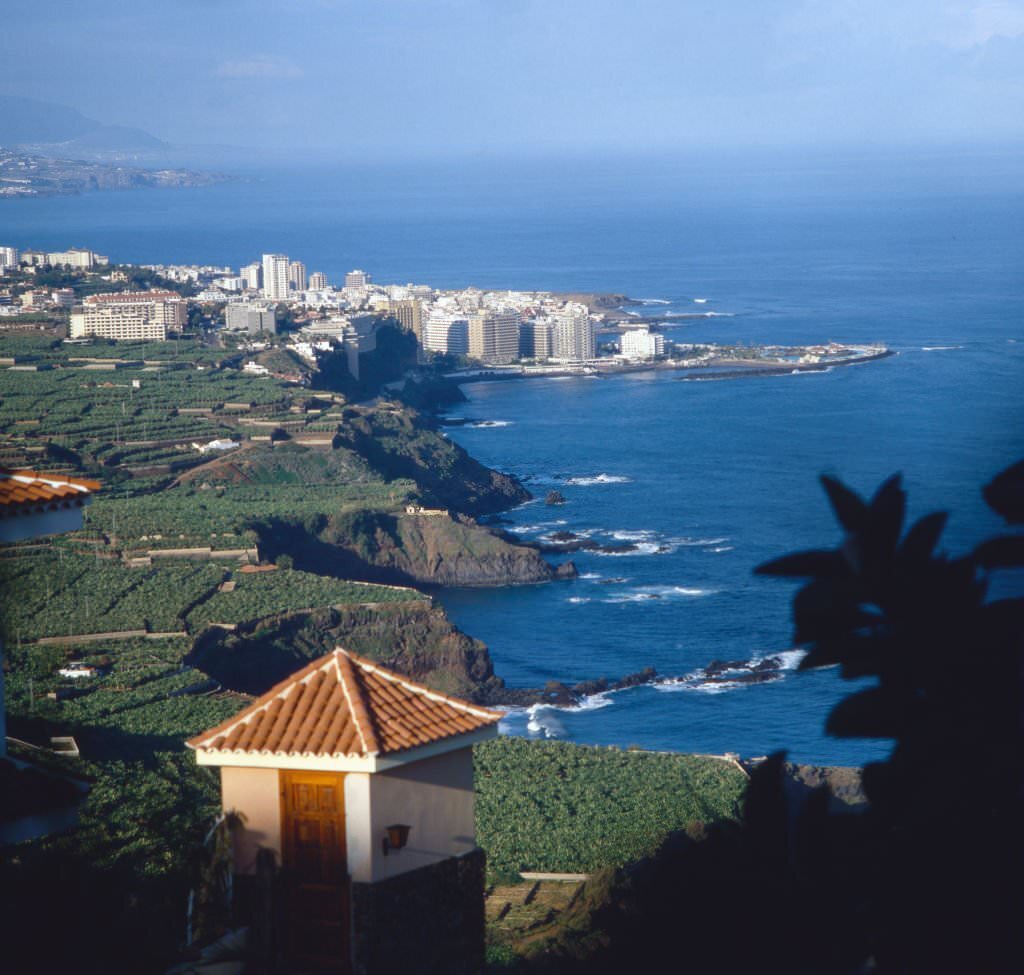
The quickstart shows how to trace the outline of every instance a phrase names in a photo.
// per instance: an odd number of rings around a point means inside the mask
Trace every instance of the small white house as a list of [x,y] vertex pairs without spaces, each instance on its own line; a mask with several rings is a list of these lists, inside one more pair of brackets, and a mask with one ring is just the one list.
[[259,851],[270,851],[280,868],[284,894],[273,912],[292,964],[332,964],[352,973],[479,972],[483,958],[483,858],[474,838],[473,744],[496,736],[501,713],[444,695],[339,648],[298,671],[231,719],[189,741],[199,765],[221,766],[222,809],[241,814],[243,825],[235,834],[235,871],[237,890],[256,872]]
[[213,453],[221,453],[238,448],[241,443],[227,439],[215,439],[205,444],[201,444],[193,442],[191,446],[202,454]]

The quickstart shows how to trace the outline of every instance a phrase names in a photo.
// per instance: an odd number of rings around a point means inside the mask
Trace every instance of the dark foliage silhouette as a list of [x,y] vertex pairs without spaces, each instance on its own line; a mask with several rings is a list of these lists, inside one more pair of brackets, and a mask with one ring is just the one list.
[[[955,558],[935,551],[947,516],[940,512],[921,518],[902,535],[906,499],[898,476],[887,480],[868,503],[833,478],[821,478],[845,537],[838,550],[795,553],[759,567],[759,573],[809,579],[794,599],[795,640],[810,647],[802,667],[838,665],[845,678],[874,677],[876,685],[848,696],[830,714],[826,729],[836,736],[892,738],[896,741],[889,760],[866,767],[863,784],[868,798],[867,920],[873,960],[880,972],[996,972],[1016,969],[1022,962],[1020,950],[1021,703],[1024,598],[989,598],[996,572],[1024,568],[1024,535],[1002,534]],[[1013,524],[1024,522],[1024,463],[1017,463],[982,489],[988,506]]]
[[[833,812],[827,785],[794,802],[782,754],[772,756],[752,773],[742,822],[671,836],[655,856],[599,878],[545,949],[528,955],[522,969],[533,972],[691,971],[705,973],[972,973],[1015,971],[1021,967],[1021,734],[1024,599],[990,597],[997,574],[1009,571],[1019,584],[1024,566],[1024,535],[999,534],[958,558],[936,551],[947,515],[928,514],[903,533],[905,496],[898,476],[888,479],[868,503],[834,478],[821,479],[845,537],[836,549],[793,553],[757,568],[760,574],[808,580],[794,597],[795,640],[809,650],[802,667],[839,666],[844,678],[874,678],[874,686],[856,691],[834,707],[826,729],[836,736],[894,739],[890,757],[863,770],[868,809],[860,815]],[[1013,525],[1024,522],[1024,462],[998,475],[982,492],[990,507]]]

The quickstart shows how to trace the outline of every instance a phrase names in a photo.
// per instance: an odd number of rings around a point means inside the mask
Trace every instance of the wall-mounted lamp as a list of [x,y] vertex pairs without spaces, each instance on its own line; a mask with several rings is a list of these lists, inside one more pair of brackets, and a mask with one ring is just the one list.
[[382,841],[382,851],[385,856],[392,850],[400,850],[406,846],[411,828],[409,825],[397,824],[385,826],[385,835]]

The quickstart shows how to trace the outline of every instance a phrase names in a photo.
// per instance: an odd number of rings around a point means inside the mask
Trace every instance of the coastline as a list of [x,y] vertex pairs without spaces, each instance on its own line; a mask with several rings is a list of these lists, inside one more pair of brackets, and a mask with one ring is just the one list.
[[854,365],[881,360],[898,354],[887,347],[854,355],[814,362],[784,362],[768,359],[760,360],[740,359],[728,357],[712,358],[696,366],[690,361],[598,362],[575,365],[537,366],[487,366],[444,374],[443,378],[459,384],[519,379],[546,378],[556,379],[577,377],[592,378],[612,378],[616,376],[647,372],[687,372],[678,379],[725,379],[782,375],[800,372],[825,372],[834,367]]

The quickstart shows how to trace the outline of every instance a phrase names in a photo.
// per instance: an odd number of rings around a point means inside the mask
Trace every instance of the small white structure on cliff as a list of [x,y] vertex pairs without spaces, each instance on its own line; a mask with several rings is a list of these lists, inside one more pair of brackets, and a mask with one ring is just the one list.
[[293,964],[332,964],[344,972],[474,971],[483,968],[483,854],[475,847],[472,745],[496,736],[500,713],[445,696],[339,648],[295,673],[234,717],[188,742],[199,764],[221,766],[223,811],[240,813],[245,824],[235,833],[235,887],[241,891],[255,872],[260,849],[270,851],[281,868],[285,896],[271,911]]

